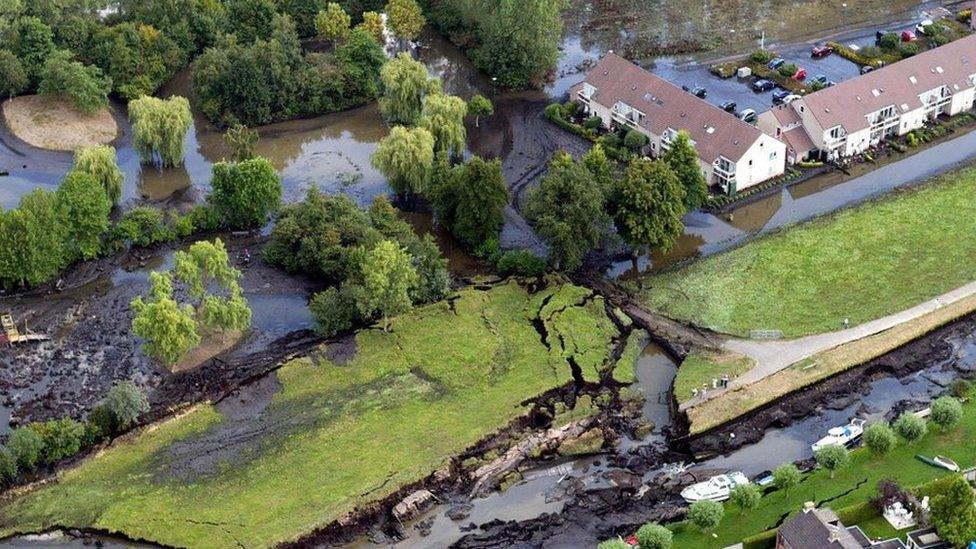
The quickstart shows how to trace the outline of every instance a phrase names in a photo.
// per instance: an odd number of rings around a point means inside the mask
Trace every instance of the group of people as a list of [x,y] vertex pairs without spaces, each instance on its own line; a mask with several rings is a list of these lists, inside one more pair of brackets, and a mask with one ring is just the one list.
[[[721,377],[712,379],[712,389],[724,389],[728,388],[731,378],[728,373],[723,373]],[[708,383],[703,383],[700,389],[696,388],[692,388],[692,399],[700,396],[703,398],[707,395],[709,388]]]

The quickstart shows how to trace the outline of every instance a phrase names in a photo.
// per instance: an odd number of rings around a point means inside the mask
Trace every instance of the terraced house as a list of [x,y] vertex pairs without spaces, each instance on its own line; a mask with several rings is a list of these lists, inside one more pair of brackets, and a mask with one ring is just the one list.
[[666,81],[611,52],[604,56],[582,81],[571,88],[570,97],[581,104],[586,113],[601,117],[605,129],[626,128],[638,130],[650,139],[644,152],[654,157],[663,154],[680,130],[688,132],[698,152],[702,170],[708,184],[728,193],[744,189],[780,175],[785,171],[786,145],[755,127]]
[[[760,116],[760,128],[791,144],[791,155],[799,159],[810,154],[831,159],[859,154],[888,137],[904,135],[941,116],[951,116],[973,109],[976,92],[976,35],[972,35],[811,94],[786,106],[776,108]],[[799,121],[809,140],[795,133],[795,126],[791,121]],[[810,150],[795,150],[807,146]]]

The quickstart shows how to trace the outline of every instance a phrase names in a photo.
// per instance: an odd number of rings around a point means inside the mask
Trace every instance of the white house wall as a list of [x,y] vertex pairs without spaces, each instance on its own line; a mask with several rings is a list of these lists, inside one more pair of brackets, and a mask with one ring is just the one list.
[[762,134],[753,144],[736,164],[736,184],[739,191],[783,174],[785,172],[786,152],[787,147],[784,143],[766,134]]

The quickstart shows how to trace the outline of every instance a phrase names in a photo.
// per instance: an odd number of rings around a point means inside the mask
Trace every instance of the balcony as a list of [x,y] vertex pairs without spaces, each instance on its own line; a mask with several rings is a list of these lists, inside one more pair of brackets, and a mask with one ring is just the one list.
[[581,102],[585,104],[589,104],[590,100],[590,95],[587,95],[584,90],[579,90],[577,94],[577,99]]

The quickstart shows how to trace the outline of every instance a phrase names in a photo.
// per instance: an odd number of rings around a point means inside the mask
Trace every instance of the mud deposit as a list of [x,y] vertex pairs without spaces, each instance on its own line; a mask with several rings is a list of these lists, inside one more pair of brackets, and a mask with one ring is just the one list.
[[[306,332],[313,325],[304,300],[318,285],[302,277],[290,277],[256,259],[246,266],[239,262],[245,247],[255,255],[262,243],[261,238],[222,236],[243,273],[242,284],[246,297],[254,300],[254,329],[235,347],[204,364],[201,369],[174,376],[142,354],[138,340],[131,334],[130,300],[146,291],[148,272],[170,268],[176,246],[136,252],[81,265],[69,271],[62,281],[62,292],[47,287],[31,295],[12,296],[0,299],[0,307],[11,312],[22,330],[26,320],[28,329],[51,336],[51,341],[0,348],[0,420],[8,413],[10,425],[68,415],[81,419],[118,381],[130,379],[148,391],[154,410],[198,399],[203,396],[221,396],[222,391],[268,367],[315,337]],[[7,420],[0,423],[0,435],[9,428]]]

